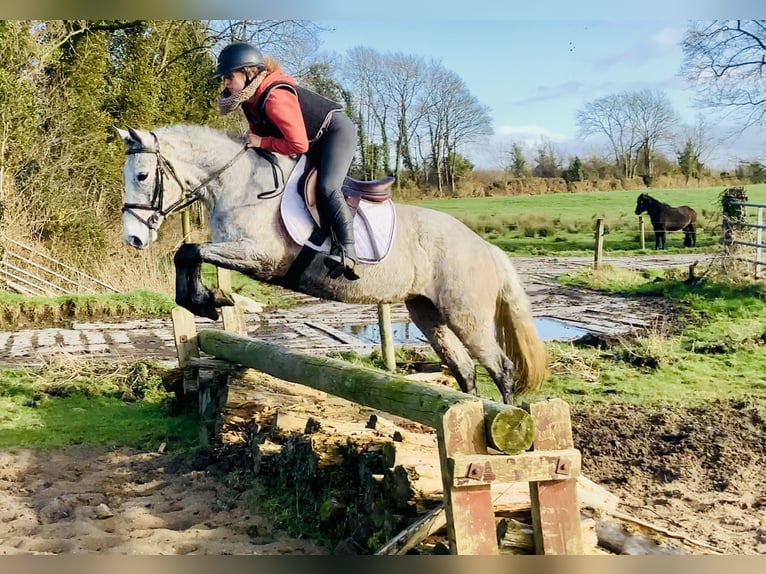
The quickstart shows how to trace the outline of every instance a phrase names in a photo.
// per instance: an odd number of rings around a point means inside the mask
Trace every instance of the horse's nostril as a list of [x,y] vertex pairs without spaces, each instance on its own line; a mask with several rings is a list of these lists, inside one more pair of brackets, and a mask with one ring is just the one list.
[[129,245],[137,249],[140,249],[144,247],[143,242],[136,236],[131,236],[128,241]]

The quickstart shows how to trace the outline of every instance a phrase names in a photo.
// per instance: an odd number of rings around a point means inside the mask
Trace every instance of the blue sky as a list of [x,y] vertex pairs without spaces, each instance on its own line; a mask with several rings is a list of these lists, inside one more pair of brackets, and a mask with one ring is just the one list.
[[[684,122],[694,124],[699,113],[710,117],[711,111],[694,106],[695,93],[679,75],[683,55],[679,45],[688,21],[680,18],[673,20],[639,20],[617,19],[607,21],[530,19],[526,20],[383,20],[348,19],[320,21],[333,30],[322,34],[322,49],[343,55],[349,48],[362,45],[383,52],[399,52],[436,60],[462,77],[473,95],[490,109],[495,133],[486,149],[474,151],[470,156],[480,167],[501,166],[512,140],[533,148],[545,137],[563,155],[586,154],[603,150],[596,139],[581,140],[577,138],[576,112],[587,102],[607,95],[646,88],[663,90]],[[764,136],[754,129],[743,136],[719,144],[709,161],[723,166],[734,165],[737,159],[764,159]],[[718,125],[719,135],[724,135],[727,126]]]

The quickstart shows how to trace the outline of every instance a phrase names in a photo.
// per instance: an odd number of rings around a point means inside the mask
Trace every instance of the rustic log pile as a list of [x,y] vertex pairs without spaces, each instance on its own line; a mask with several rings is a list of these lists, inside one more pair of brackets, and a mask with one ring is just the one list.
[[[224,397],[216,421],[210,424],[219,456],[237,468],[246,470],[271,491],[284,497],[284,506],[292,509],[293,518],[305,526],[305,531],[319,533],[336,554],[448,553],[445,513],[442,504],[442,484],[436,434],[430,427],[380,412],[310,388],[247,369],[238,369],[228,373],[228,392],[211,394]],[[685,537],[636,520],[618,510],[619,499],[582,475],[576,479],[585,554],[689,554],[712,553],[711,548]],[[492,485],[499,552],[531,555],[535,553],[528,482]],[[221,384],[221,377],[208,378],[213,386]]]

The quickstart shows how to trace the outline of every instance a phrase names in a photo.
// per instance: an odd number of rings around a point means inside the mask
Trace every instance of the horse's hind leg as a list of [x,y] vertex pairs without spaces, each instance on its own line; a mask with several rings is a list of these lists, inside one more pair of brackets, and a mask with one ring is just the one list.
[[441,314],[429,299],[422,297],[418,297],[405,302],[412,320],[425,336],[436,353],[449,368],[463,392],[476,394],[475,379],[475,367],[472,359],[456,335],[445,323]]
[[460,340],[462,345],[474,359],[485,368],[500,392],[503,400],[506,404],[512,404],[514,396],[513,364],[500,346],[495,335],[494,318],[495,304],[492,298],[492,304],[487,304],[487,301],[453,301],[442,310],[447,326]]

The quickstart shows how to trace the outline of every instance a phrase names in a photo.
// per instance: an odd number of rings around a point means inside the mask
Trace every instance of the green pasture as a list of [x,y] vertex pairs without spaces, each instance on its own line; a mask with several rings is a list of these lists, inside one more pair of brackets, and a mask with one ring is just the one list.
[[[640,193],[647,192],[654,198],[674,206],[688,205],[698,212],[697,246],[693,249],[700,251],[713,251],[719,244],[722,218],[720,200],[723,187],[692,189],[661,189],[511,196],[503,196],[476,198],[451,198],[413,202],[413,204],[451,214],[493,243],[512,255],[588,255],[593,253],[595,246],[595,225],[599,218],[605,224],[604,254],[624,255],[641,253],[638,217],[634,213],[637,198]],[[766,204],[766,184],[746,185],[749,202]],[[683,232],[669,232],[667,240],[667,252],[683,252]],[[654,238],[648,214],[642,216],[645,227],[645,254],[654,250]]]

